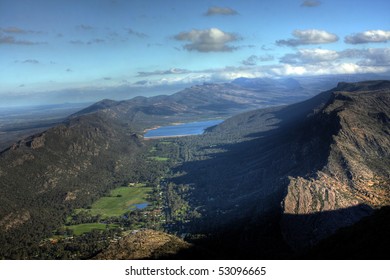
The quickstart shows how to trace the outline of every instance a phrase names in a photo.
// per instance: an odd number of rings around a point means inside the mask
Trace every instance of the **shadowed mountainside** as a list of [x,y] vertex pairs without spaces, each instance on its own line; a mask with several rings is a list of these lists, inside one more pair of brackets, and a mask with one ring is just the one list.
[[376,211],[371,215],[362,219],[355,224],[338,230],[335,234],[320,242],[305,255],[303,257],[307,259],[383,259],[388,259],[388,254],[390,246],[390,242],[389,238],[390,228],[389,220],[390,216],[390,207],[386,206]]
[[[180,139],[182,147],[189,147],[187,158],[175,171],[181,175],[175,179],[177,183],[194,183],[193,190],[189,199],[196,208],[203,209],[203,220],[189,222],[187,230],[198,232],[215,232],[222,244],[226,241],[223,237],[231,233],[236,243],[256,234],[260,237],[265,232],[258,224],[267,225],[275,229],[274,233],[280,232],[287,244],[297,252],[301,252],[332,234],[339,228],[351,225],[373,212],[372,208],[378,208],[389,204],[390,194],[389,174],[390,158],[390,129],[389,125],[390,107],[390,81],[373,81],[351,84],[341,83],[335,88],[307,101],[285,107],[261,109],[236,116],[211,129],[203,136]],[[261,222],[262,217],[273,217],[273,227],[269,222]],[[252,238],[250,244],[254,244],[256,239]],[[284,246],[281,238],[279,245]],[[325,212],[334,213],[326,216]]]
[[[375,208],[390,204],[390,118],[390,83],[387,81],[365,82],[354,84],[341,83],[334,91],[332,98],[322,112],[325,117],[332,118],[339,124],[339,128],[333,138],[325,166],[309,176],[291,178],[283,205],[284,214],[291,214],[283,219],[283,231],[292,246],[300,248],[307,246],[308,242],[316,242],[334,232],[335,228],[352,224],[368,214],[370,212],[358,210],[351,215],[335,217],[328,220],[319,218],[303,224],[291,225],[289,219],[295,214],[305,215],[346,208],[362,204]],[[293,233],[297,230],[301,233],[298,235]]]

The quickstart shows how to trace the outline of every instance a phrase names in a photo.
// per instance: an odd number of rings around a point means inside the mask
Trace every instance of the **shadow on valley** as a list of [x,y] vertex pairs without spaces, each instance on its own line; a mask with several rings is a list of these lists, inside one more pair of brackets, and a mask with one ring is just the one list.
[[[163,254],[173,248],[160,248],[156,253],[158,259],[317,259],[321,260],[354,259],[358,260],[371,259],[387,259],[390,246],[388,237],[390,233],[390,226],[387,222],[390,217],[390,207],[384,207],[375,211],[367,205],[358,205],[353,207],[307,215],[285,215],[289,222],[295,224],[297,228],[323,223],[329,223],[330,229],[317,244],[304,243],[303,236],[301,240],[304,247],[294,250],[284,242],[281,231],[278,225],[281,217],[276,215],[238,221],[235,225],[231,225],[209,238],[198,240],[193,247],[179,250],[172,254]],[[344,224],[339,230],[328,222],[341,217],[344,219]],[[366,216],[359,221],[362,213]],[[297,231],[297,235],[302,234]]]
[[288,258],[294,255],[283,239],[280,227],[281,213],[281,203],[286,193],[290,177],[302,177],[313,176],[326,165],[333,137],[340,127],[336,115],[316,114],[329,100],[330,93],[326,92],[314,98],[291,106],[265,109],[245,113],[227,120],[219,126],[210,129],[202,136],[181,138],[177,140],[180,146],[183,163],[173,170],[176,175],[172,180],[175,184],[189,184],[193,186],[186,196],[190,206],[201,214],[200,218],[190,220],[185,223],[178,223],[170,230],[185,236],[189,233],[193,242],[217,252],[218,258],[230,258],[234,256],[242,258]]

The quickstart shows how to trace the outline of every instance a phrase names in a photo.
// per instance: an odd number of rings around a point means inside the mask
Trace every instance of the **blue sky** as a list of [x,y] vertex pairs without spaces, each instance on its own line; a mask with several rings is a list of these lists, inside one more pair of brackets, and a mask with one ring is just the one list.
[[31,102],[43,103],[94,101],[104,98],[119,98],[109,93],[122,91],[121,97],[126,97],[126,91],[144,94],[168,91],[193,83],[228,81],[238,77],[273,77],[349,73],[387,73],[390,69],[390,2],[386,0],[357,1],[247,0],[238,1],[144,0],[0,0],[0,107]]

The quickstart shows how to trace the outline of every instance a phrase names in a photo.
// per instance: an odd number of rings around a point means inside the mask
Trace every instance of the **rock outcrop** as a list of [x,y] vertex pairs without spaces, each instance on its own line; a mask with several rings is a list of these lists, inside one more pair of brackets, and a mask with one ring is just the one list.
[[191,248],[190,244],[175,236],[161,232],[147,229],[145,230],[141,230],[129,232],[122,238],[116,242],[111,244],[108,248],[96,256],[95,259],[115,260],[136,259],[158,259],[167,258],[178,254],[183,250]]

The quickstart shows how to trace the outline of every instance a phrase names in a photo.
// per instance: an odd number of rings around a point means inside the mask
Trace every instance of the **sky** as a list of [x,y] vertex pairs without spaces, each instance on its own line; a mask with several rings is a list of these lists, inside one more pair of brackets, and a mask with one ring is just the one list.
[[145,95],[170,92],[186,85],[207,82],[224,82],[240,77],[266,77],[305,76],[328,74],[390,73],[390,0],[357,0],[353,1],[325,0],[229,0],[81,0],[0,0],[0,107],[37,103],[42,104],[50,103],[96,101],[103,98],[124,99],[132,94]]

